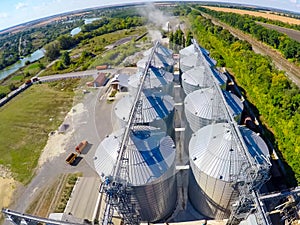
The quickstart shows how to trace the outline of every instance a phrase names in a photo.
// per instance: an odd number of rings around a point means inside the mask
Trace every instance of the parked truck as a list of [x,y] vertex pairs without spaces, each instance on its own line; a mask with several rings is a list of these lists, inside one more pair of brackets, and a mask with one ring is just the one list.
[[81,141],[78,145],[77,145],[75,149],[77,153],[81,154],[81,153],[87,145],[88,143],[88,141],[86,140]]
[[76,158],[77,158],[77,154],[75,153],[70,153],[68,157],[66,158],[66,162],[71,165],[72,165]]

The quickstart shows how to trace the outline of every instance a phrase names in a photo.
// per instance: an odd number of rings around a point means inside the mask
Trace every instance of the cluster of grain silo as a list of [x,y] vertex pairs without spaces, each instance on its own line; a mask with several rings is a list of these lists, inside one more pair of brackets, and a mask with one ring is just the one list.
[[226,91],[227,77],[222,73],[218,71],[214,68],[216,62],[209,57],[209,53],[203,49],[192,45],[180,51],[181,83],[186,96],[184,100],[184,107],[185,113],[190,129],[186,129],[186,136],[191,138],[185,148],[188,148],[190,165],[191,169],[189,181],[189,189],[188,193],[190,201],[196,210],[206,217],[214,219],[224,219],[229,217],[230,213],[230,206],[239,194],[233,190],[234,180],[240,175],[243,163],[245,163],[245,152],[246,150],[257,163],[264,163],[269,156],[268,149],[262,138],[252,131],[244,127],[238,127],[239,131],[242,135],[246,148],[245,150],[238,140],[234,128],[233,123],[239,123],[243,109],[243,102],[235,95]]
[[[138,71],[136,74],[130,76],[128,80],[128,93],[123,95],[114,106],[114,112],[119,122],[118,130],[105,138],[100,144],[96,152],[94,164],[97,172],[103,181],[112,174],[113,168],[116,163],[124,135],[129,128],[129,134],[124,157],[128,159],[127,168],[128,179],[127,184],[132,188],[131,201],[135,206],[137,213],[140,217],[141,221],[148,222],[152,222],[159,221],[168,217],[175,209],[177,198],[177,188],[175,176],[175,161],[176,151],[175,144],[169,134],[174,130],[173,125],[174,103],[172,95],[173,91],[173,73],[172,75],[174,61],[172,51],[159,44],[154,51],[150,49],[144,53],[144,58],[137,63]],[[140,92],[141,80],[144,80],[143,87]],[[135,113],[132,119],[130,116],[133,110]],[[149,61],[149,57],[153,53],[153,57]],[[151,62],[149,67],[146,66],[148,62]],[[144,71],[146,67],[149,69]],[[145,75],[145,79],[141,78]],[[139,97],[136,102],[137,95]]]
[[[123,142],[124,135],[129,131],[124,156],[127,161],[127,183],[132,190],[130,197],[142,222],[157,222],[166,219],[174,212],[177,201],[177,183],[175,174],[176,162],[176,151],[175,144],[171,137],[174,130],[173,123],[175,103],[173,97],[173,52],[159,44],[155,51],[151,49],[144,53],[144,58],[136,64],[139,68],[137,73],[128,78],[128,93],[121,98],[114,106],[114,112],[120,125],[116,131],[106,137],[99,145],[95,155],[95,167],[100,177],[104,180],[111,175]],[[191,45],[179,52],[180,72],[180,82],[184,92],[184,111],[189,125],[185,130],[183,149],[187,155],[189,159],[190,167],[188,194],[191,203],[197,211],[207,218],[222,219],[228,218],[230,214],[230,206],[236,199],[238,194],[233,188],[234,182],[240,174],[246,158],[242,157],[246,150],[253,159],[259,164],[269,157],[268,149],[263,140],[252,131],[239,125],[238,129],[246,145],[241,145],[233,125],[240,121],[243,108],[243,103],[239,98],[226,90],[227,76],[215,69],[215,61],[209,57],[209,52],[202,48]],[[140,91],[140,80],[144,81],[142,91]],[[136,114],[131,118],[133,110]],[[145,66],[151,61],[150,67]],[[149,59],[150,54],[153,58]]]

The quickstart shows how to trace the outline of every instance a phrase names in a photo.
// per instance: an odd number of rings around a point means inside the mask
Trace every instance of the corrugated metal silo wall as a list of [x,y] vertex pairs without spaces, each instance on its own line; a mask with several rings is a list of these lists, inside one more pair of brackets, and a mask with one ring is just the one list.
[[230,183],[209,176],[199,170],[191,160],[191,171],[189,181],[190,181],[189,186],[189,198],[192,204],[200,213],[209,218],[220,219],[225,219],[229,217],[230,213],[229,203],[232,201],[233,190]]
[[175,209],[177,200],[177,188],[175,176],[175,162],[174,162],[168,173],[164,175],[159,180],[149,184],[150,185],[137,186],[133,186],[134,193],[134,197],[140,209],[140,213],[142,222],[154,222],[166,219],[168,217],[172,214]]
[[193,85],[189,84],[191,83],[185,82],[184,78],[182,81],[182,86],[185,93],[187,95],[193,92],[194,91],[199,90],[200,88],[200,86]]
[[[187,109],[186,108],[185,106],[185,111],[186,117],[190,126],[190,127],[194,133],[195,132],[199,130],[199,129],[212,123],[213,121],[213,120],[208,119],[204,118],[195,115]],[[219,120],[221,121],[215,121],[216,122],[221,122],[224,120]]]

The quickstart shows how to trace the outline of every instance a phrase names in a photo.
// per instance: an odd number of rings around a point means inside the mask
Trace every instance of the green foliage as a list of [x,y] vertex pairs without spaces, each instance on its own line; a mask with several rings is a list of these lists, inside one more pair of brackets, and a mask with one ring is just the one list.
[[70,56],[68,51],[64,51],[66,52],[63,52],[62,57],[62,61],[65,66],[67,66],[71,64],[71,61]]
[[56,71],[65,69],[64,63],[60,60],[59,60],[55,62],[52,67],[53,67],[53,70]]
[[[258,110],[259,114],[257,115],[267,126],[272,132],[276,141],[272,144],[279,150],[281,159],[288,164],[287,171],[290,184],[294,185],[293,177],[300,183],[300,118],[300,90],[294,84],[290,82],[284,74],[273,67],[269,58],[254,53],[248,43],[244,41],[237,40],[226,32],[217,33],[218,28],[208,20],[200,16],[196,17],[190,14],[190,19],[194,33],[199,43],[210,51],[213,55],[222,54],[222,60],[233,73],[237,82],[246,92],[246,97]],[[275,140],[270,136],[266,136],[271,140]],[[289,166],[293,171],[292,173],[289,169]],[[227,37],[224,40],[224,35]]]
[[0,99],[4,98],[5,96],[6,98],[6,93],[0,92]]
[[[300,58],[300,43],[290,38],[286,35],[275,30],[266,28],[261,25],[257,24],[256,21],[259,20],[263,22],[271,22],[271,20],[263,19],[260,17],[256,17],[247,15],[243,15],[232,13],[227,13],[210,10],[206,8],[199,7],[199,9],[211,15],[232,26],[250,34],[254,37],[261,41],[278,50],[284,55],[286,59],[290,59],[294,61],[298,62]],[[300,29],[300,26],[297,27]]]
[[0,35],[0,70],[18,61],[20,56],[26,56],[41,48],[48,43],[52,42],[59,36],[63,34],[69,34],[72,29],[83,24],[83,21],[75,19],[73,21],[69,21],[67,27],[65,21],[61,21],[53,23],[50,23],[44,26],[34,26],[26,28],[24,31],[13,33],[9,32]]
[[67,50],[73,47],[75,43],[75,40],[69,35],[63,35],[59,37],[58,36],[57,40],[59,44],[60,48],[60,49],[65,50]]
[[45,57],[49,59],[51,61],[52,61],[59,57],[60,55],[60,47],[58,42],[57,41],[49,43],[45,47]]
[[185,41],[186,43],[183,31],[179,28],[173,33],[174,32],[170,32],[170,40],[169,38],[170,46],[168,46],[176,52],[178,52],[181,48],[185,47]]
[[97,57],[96,58],[89,68],[94,68],[98,65],[108,64],[109,65],[120,66],[120,64],[125,63],[124,61],[126,57],[130,56],[137,52],[139,49],[133,42],[129,42],[131,43],[124,44],[117,47],[111,50],[105,54],[101,55]]
[[193,37],[191,31],[188,31],[186,37],[186,41],[185,46],[188,46],[192,44],[192,41]]

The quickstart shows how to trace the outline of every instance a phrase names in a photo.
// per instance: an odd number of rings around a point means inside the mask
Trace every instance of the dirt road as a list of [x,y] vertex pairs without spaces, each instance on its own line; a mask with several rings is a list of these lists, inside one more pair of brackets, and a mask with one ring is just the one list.
[[256,40],[249,35],[244,33],[243,32],[228,25],[214,18],[209,15],[202,12],[201,11],[201,15],[212,20],[212,22],[216,25],[222,26],[223,28],[228,30],[232,34],[240,39],[248,41],[252,46],[253,50],[257,53],[270,56],[275,66],[279,69],[285,71],[286,74],[288,78],[292,81],[300,88],[300,71],[299,67],[290,62],[286,59],[278,52],[270,47]]

